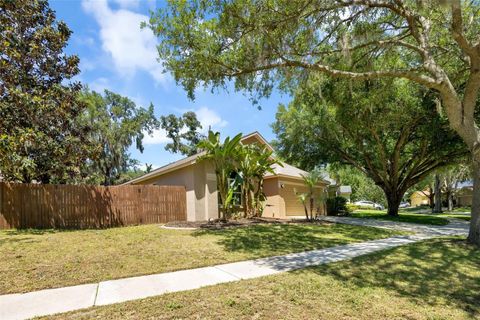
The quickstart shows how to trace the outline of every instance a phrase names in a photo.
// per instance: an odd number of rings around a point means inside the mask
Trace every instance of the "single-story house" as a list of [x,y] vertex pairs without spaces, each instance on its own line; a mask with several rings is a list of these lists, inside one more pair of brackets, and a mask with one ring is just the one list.
[[[217,190],[216,176],[213,164],[208,160],[198,159],[206,153],[202,151],[196,154],[171,163],[130,181],[125,184],[144,184],[184,186],[186,190],[187,204],[187,221],[202,221],[219,218],[219,198]],[[302,178],[307,172],[283,162],[283,167],[278,165],[273,166],[274,173],[269,173],[264,176],[264,192],[267,198],[265,207],[262,217],[286,218],[305,215],[303,205],[298,199],[297,194],[307,191]],[[241,138],[241,144],[260,144],[273,151],[271,146],[258,132],[254,132]],[[319,182],[315,188],[320,193],[324,192],[332,182],[326,179]],[[320,214],[325,214],[325,208],[320,208]]]
[[415,207],[419,206],[430,205],[430,197],[429,199],[430,192],[427,190],[423,190],[425,191],[416,191],[411,194],[410,199],[410,203],[411,207]]
[[467,207],[472,205],[473,193],[473,181],[466,181],[460,182],[456,189],[455,197],[456,199],[456,205],[461,207],[463,206]]

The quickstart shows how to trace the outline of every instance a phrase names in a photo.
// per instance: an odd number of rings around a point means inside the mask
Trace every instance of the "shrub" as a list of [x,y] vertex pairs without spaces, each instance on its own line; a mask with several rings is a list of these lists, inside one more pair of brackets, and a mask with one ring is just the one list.
[[361,206],[356,205],[352,203],[347,203],[346,206],[348,213],[350,213],[356,210],[362,209],[359,207]]
[[343,215],[348,213],[349,212],[347,206],[347,199],[343,197],[338,196],[336,197],[327,199],[327,214],[330,215]]

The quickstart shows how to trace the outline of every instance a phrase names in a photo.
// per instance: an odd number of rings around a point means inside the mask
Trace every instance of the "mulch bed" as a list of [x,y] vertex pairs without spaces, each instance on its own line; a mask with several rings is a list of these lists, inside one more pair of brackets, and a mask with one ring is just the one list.
[[222,220],[198,221],[194,222],[186,221],[175,221],[166,223],[163,227],[172,228],[184,228],[189,229],[193,228],[200,229],[220,229],[236,227],[242,227],[259,224],[293,224],[304,223],[327,224],[331,223],[320,221],[316,221],[312,222],[302,219],[288,220],[284,220],[269,218],[253,218],[249,219],[243,218],[242,219]]

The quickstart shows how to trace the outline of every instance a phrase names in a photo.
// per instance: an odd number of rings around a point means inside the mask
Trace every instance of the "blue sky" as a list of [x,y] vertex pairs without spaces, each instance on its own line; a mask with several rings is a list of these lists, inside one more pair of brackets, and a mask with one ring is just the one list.
[[[257,130],[268,140],[275,138],[269,125],[273,122],[278,104],[288,102],[290,97],[276,93],[270,98],[261,101],[262,110],[258,110],[242,92],[224,91],[212,93],[208,90],[198,89],[195,101],[189,100],[181,87],[177,86],[171,76],[162,72],[162,65],[157,61],[156,48],[157,40],[149,29],[140,30],[139,23],[148,19],[149,11],[164,5],[164,1],[116,0],[50,0],[50,6],[56,11],[58,19],[65,21],[73,32],[66,53],[79,55],[81,73],[75,78],[94,90],[102,92],[108,89],[128,97],[141,106],[147,107],[151,101],[154,105],[156,116],[174,113],[179,115],[188,110],[195,111],[205,130],[210,126],[213,130],[220,131],[223,136],[236,134],[240,132],[247,133]],[[143,163],[152,164],[157,167],[181,158],[181,155],[171,154],[163,149],[167,139],[161,130],[144,139],[145,148],[143,155],[131,147],[131,155]]]

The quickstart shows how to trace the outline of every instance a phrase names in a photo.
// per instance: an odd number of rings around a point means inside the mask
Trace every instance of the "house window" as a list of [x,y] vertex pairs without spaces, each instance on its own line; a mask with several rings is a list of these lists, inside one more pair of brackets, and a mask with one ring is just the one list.
[[[232,205],[237,206],[241,206],[242,204],[242,194],[241,185],[239,184],[237,184],[233,193],[232,201]],[[235,184],[235,177],[232,177],[228,179],[228,182],[230,186],[231,186]]]

